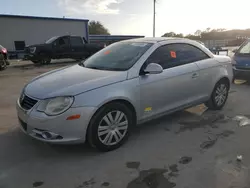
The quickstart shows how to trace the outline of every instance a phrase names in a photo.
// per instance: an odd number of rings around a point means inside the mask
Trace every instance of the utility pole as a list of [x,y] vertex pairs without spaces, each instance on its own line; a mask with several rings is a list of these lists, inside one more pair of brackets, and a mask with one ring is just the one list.
[[153,5],[154,3],[153,8],[153,37],[155,37],[155,16],[156,12],[155,14],[155,8],[156,0],[153,0]]

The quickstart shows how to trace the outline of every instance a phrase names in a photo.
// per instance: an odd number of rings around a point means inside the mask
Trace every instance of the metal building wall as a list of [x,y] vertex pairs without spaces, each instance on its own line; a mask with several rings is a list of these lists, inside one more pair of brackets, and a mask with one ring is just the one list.
[[61,19],[51,19],[47,18],[47,19],[35,17],[24,17],[18,16],[8,17],[0,15],[0,23],[1,29],[0,40],[0,44],[7,48],[9,50],[15,50],[14,41],[25,41],[25,46],[29,45],[43,43],[48,39],[54,36],[68,35],[76,35],[84,37],[88,40],[88,20]]

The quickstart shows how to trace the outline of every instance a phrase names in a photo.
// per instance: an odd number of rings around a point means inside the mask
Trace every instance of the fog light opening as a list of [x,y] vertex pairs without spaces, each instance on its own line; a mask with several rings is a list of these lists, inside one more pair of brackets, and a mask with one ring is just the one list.
[[51,133],[47,132],[43,132],[41,136],[45,139],[51,139],[52,137]]

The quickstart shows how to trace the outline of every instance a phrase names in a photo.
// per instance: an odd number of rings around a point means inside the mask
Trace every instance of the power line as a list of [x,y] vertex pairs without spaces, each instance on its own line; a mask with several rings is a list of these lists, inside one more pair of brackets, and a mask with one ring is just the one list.
[[156,0],[153,0],[153,37],[155,37],[155,16],[156,12],[155,14],[155,8]]

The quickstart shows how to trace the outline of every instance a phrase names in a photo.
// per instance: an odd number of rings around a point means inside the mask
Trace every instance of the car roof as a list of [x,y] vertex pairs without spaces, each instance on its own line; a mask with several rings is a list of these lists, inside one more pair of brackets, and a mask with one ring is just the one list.
[[[183,38],[167,37],[158,37],[154,38],[142,38],[126,40],[124,41],[141,42],[145,42],[157,44],[157,43],[161,44],[160,43],[170,42],[168,43],[184,43],[192,45],[199,48],[200,50],[201,48],[203,52],[205,52],[208,56],[212,57],[214,56],[213,53],[202,44],[194,40]],[[121,42],[123,42],[122,40]]]
[[143,38],[131,39],[127,41],[142,42],[157,43],[165,41],[167,41],[171,40],[171,41],[175,40],[179,42],[181,41],[185,42],[189,42],[193,40],[183,38],[169,37],[144,37],[146,38]]

